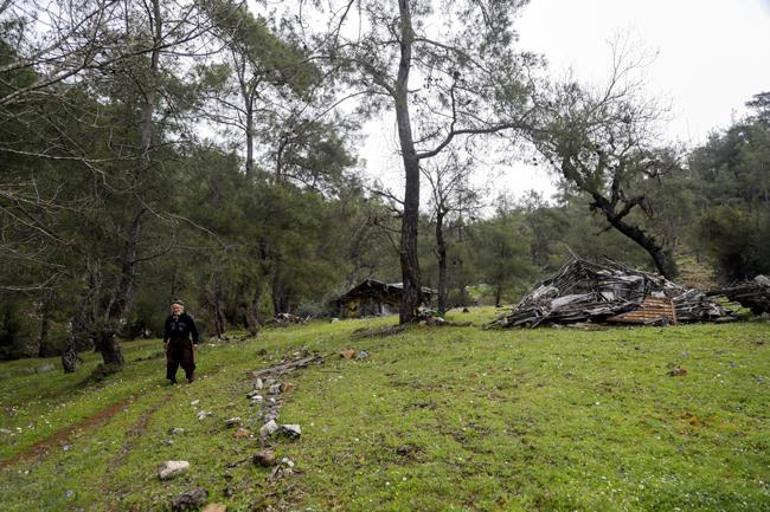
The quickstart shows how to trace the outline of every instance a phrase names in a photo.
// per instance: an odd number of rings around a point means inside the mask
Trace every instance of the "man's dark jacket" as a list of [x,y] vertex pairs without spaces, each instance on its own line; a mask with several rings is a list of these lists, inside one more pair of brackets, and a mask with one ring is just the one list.
[[170,340],[175,342],[186,341],[192,336],[192,340],[193,344],[197,345],[199,341],[199,336],[193,318],[184,312],[178,316],[170,315],[166,320],[165,324],[164,343]]

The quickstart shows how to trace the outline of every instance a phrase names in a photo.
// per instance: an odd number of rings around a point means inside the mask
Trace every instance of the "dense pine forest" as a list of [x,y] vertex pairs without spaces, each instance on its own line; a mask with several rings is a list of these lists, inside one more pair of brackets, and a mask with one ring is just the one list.
[[[337,316],[335,298],[366,278],[405,283],[401,322],[414,320],[416,290],[425,285],[438,290],[437,308],[514,302],[539,278],[559,268],[572,253],[585,258],[609,257],[702,289],[770,273],[770,92],[757,91],[729,128],[715,128],[705,145],[689,147],[666,143],[659,131],[666,115],[634,79],[641,65],[619,42],[606,84],[551,79],[544,58],[516,49],[515,14],[526,2],[455,2],[435,10],[421,2],[343,2],[331,5],[259,5],[256,10],[241,2],[70,0],[56,3],[4,2],[0,15],[0,358],[41,357],[97,349],[106,364],[123,365],[120,340],[159,336],[171,298],[183,299],[209,339],[236,329],[256,333],[279,312],[314,318]],[[404,185],[397,191],[375,180],[359,150],[364,122],[382,115],[395,115]],[[503,162],[526,162],[549,170],[559,190],[552,198],[536,192],[513,197],[497,192],[481,154]],[[434,15],[447,17],[445,30],[431,30],[427,24]],[[516,182],[516,165],[504,179]]]

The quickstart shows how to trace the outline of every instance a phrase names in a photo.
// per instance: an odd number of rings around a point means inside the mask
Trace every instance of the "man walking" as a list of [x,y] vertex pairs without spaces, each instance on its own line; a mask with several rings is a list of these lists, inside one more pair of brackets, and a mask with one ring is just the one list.
[[166,320],[165,324],[164,343],[167,360],[167,378],[171,384],[176,384],[176,374],[180,364],[185,372],[188,383],[192,383],[194,379],[195,357],[199,340],[198,332],[192,317],[184,312],[184,303],[180,300],[174,300],[171,305],[171,314]]

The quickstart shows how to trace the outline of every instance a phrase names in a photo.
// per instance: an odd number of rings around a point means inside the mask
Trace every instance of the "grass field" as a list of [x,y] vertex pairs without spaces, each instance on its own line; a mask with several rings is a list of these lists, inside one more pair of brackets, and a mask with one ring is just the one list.
[[[559,510],[770,511],[770,325],[767,321],[667,327],[486,331],[476,327],[415,327],[394,336],[350,340],[354,329],[391,325],[395,318],[336,322],[265,330],[256,338],[202,347],[199,354],[199,379],[191,385],[165,386],[163,354],[158,339],[125,343],[126,369],[98,383],[83,383],[98,362],[95,354],[85,354],[86,362],[77,374],[63,375],[57,360],[26,360],[0,364],[0,460],[0,500],[3,510],[167,510],[172,497],[195,486],[207,488],[210,502],[226,503],[228,510],[420,510]],[[270,441],[279,456],[295,461],[295,474],[270,482],[270,470],[253,465],[249,458],[261,448],[256,435],[262,422],[245,395],[254,387],[249,372],[271,366],[304,347],[331,358],[283,377],[295,387],[285,395],[278,422],[301,424],[303,437],[295,441],[279,438]],[[156,471],[163,460],[189,460],[191,469],[176,479],[160,482]],[[494,318],[494,309],[481,309],[449,318],[474,321],[477,326]],[[237,439],[224,420],[238,415],[255,437]],[[367,360],[341,359],[335,353],[349,347],[370,352]],[[36,374],[34,370],[51,361],[57,370]],[[668,376],[674,366],[685,368],[686,376]],[[197,414],[201,409],[214,414],[199,421]],[[169,435],[173,427],[186,429],[182,435]]]

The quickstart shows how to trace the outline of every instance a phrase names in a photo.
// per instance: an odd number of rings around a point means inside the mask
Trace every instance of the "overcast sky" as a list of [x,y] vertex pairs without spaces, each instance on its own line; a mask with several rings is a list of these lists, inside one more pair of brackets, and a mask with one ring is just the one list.
[[[669,138],[692,146],[703,142],[711,130],[728,127],[733,119],[746,113],[743,105],[753,94],[770,90],[770,0],[532,0],[515,24],[521,36],[519,47],[546,55],[551,73],[560,76],[570,67],[579,79],[599,83],[606,77],[610,56],[608,42],[620,33],[627,34],[636,46],[655,57],[646,72],[649,93],[664,98],[672,107],[672,118],[666,131]],[[395,189],[401,188],[402,181],[397,149],[394,121],[390,119],[368,125],[369,138],[360,155],[368,160],[368,174],[379,177]],[[543,170],[518,165],[506,172],[505,187],[516,196],[529,189],[536,189],[548,196],[554,190]]]

